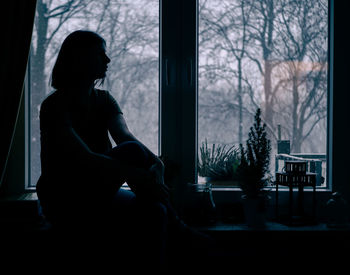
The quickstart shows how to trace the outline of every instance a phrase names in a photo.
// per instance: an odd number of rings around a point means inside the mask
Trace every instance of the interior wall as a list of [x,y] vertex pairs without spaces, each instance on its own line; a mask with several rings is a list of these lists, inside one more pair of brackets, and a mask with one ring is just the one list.
[[5,172],[4,177],[3,183],[0,189],[0,196],[10,196],[20,194],[25,191],[25,155],[26,157],[25,148],[25,101],[23,97],[24,93],[21,100],[19,112],[11,149],[10,154]]
[[348,134],[349,130],[349,123],[350,91],[349,75],[350,57],[350,53],[348,39],[350,35],[349,26],[349,1],[334,1],[334,63],[333,86],[333,132],[333,172],[332,174],[334,191],[338,191],[342,193],[346,199],[350,202],[350,177],[349,168],[350,148],[349,143],[350,139]]

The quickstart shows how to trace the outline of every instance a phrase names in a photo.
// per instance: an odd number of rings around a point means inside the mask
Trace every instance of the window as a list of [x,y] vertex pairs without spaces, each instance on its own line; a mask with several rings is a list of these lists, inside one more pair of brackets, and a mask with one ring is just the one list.
[[263,120],[266,124],[272,147],[271,158],[271,174],[281,169],[285,159],[302,159],[308,161],[309,171],[318,173],[317,183],[318,187],[327,187],[326,177],[327,163],[328,60],[328,0],[279,1],[265,0],[199,0],[199,36],[198,49],[199,53],[198,112],[198,142],[200,147],[206,141],[209,148],[213,145],[230,147],[245,143],[257,107],[262,109]]
[[38,0],[32,42],[30,64],[30,98],[29,102],[30,118],[30,182],[29,186],[35,186],[40,173],[40,148],[39,115],[40,105],[43,100],[52,90],[49,84],[51,71],[63,40],[68,34],[77,29],[87,29],[98,32],[107,42],[107,53],[112,61],[109,65],[109,70],[104,84],[101,88],[109,90],[116,99],[124,112],[129,128],[138,137],[154,152],[158,152],[158,100],[159,96],[158,81],[159,63],[158,59],[159,51],[159,0],[96,1],[86,0],[68,1],[56,0],[52,1]]
[[[39,112],[39,105],[50,90],[48,83],[51,70],[60,45],[67,34],[76,29],[91,29],[101,34],[108,41],[107,50],[113,63],[104,87],[111,91],[120,104],[131,129],[150,149],[163,155],[181,163],[183,167],[177,180],[182,183],[197,182],[197,157],[200,152],[199,147],[204,143],[231,146],[245,142],[257,107],[261,107],[272,144],[271,165],[271,174],[282,168],[284,158],[300,158],[308,160],[310,170],[319,173],[318,187],[329,187],[327,180],[327,155],[329,103],[328,63],[329,57],[328,42],[328,0],[279,1],[265,0],[198,0],[160,1],[154,0],[96,1],[80,0],[69,2],[59,0],[51,1],[38,0],[38,4],[32,45],[31,66],[31,132],[31,186],[35,184],[40,173]],[[160,121],[158,117],[158,104],[160,108]]]

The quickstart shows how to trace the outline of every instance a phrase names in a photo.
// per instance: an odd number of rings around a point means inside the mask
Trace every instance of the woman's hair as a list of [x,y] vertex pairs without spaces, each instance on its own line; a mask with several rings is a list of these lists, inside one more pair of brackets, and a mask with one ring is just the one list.
[[105,40],[95,32],[84,30],[78,30],[68,35],[62,44],[52,71],[51,80],[51,86],[56,89],[64,88],[69,86],[74,83],[76,79],[82,76],[84,69],[82,64],[78,64],[77,60],[81,60],[85,58],[90,58],[87,54],[88,49],[96,45],[105,44]]

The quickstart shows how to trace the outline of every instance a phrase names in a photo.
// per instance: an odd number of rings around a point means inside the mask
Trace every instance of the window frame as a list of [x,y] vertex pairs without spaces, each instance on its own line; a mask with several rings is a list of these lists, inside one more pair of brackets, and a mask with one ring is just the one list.
[[[195,31],[188,26],[183,29],[185,38],[189,32],[195,32],[195,57],[196,66],[189,72],[187,67],[175,66],[188,74],[195,75],[195,88],[191,91],[195,96],[195,101],[192,101],[192,105],[196,107],[196,114],[188,117],[186,121],[178,118],[185,115],[191,114],[191,110],[182,110],[177,114],[169,113],[177,99],[172,97],[176,90],[172,90],[163,85],[168,81],[169,72],[167,66],[168,58],[166,50],[170,50],[173,55],[176,55],[176,41],[173,41],[172,47],[166,44],[163,40],[166,36],[162,35],[165,27],[171,29],[178,31],[180,27],[173,23],[176,19],[171,20],[167,17],[173,24],[169,26],[165,26],[161,16],[160,51],[160,98],[164,97],[160,101],[161,129],[160,127],[161,154],[168,156],[174,161],[183,165],[191,165],[191,169],[180,171],[180,175],[174,179],[177,191],[175,194],[175,200],[180,208],[187,202],[183,201],[186,183],[198,184],[197,167],[198,141],[198,127],[197,123],[198,119],[198,19],[198,0],[184,1],[178,1],[178,10],[169,4],[175,1],[167,0],[161,0],[160,5],[161,9],[160,16],[168,9],[177,14],[180,20],[191,20],[188,18],[181,18],[189,15],[184,10],[191,5],[195,4],[195,23]],[[328,0],[329,11],[328,44],[328,72],[327,111],[327,163],[326,174],[327,186],[317,188],[318,198],[322,201],[326,201],[335,188],[333,181],[334,174],[333,173],[333,58],[334,36],[333,32],[334,28],[334,5],[333,0]],[[242,193],[240,188],[236,187],[213,187],[213,192],[214,198],[217,203],[227,203],[239,200]],[[191,140],[196,139],[192,144],[196,144],[191,148],[187,147],[188,151],[173,152],[180,140],[186,144],[186,139]],[[280,199],[281,203],[288,201],[287,193],[288,189],[280,188],[279,192],[281,192]],[[312,189],[305,189],[305,196],[306,200],[311,201]],[[180,56],[175,60],[183,65],[186,61],[184,57]],[[170,125],[179,125],[180,129],[177,133],[175,126],[171,129],[167,128]],[[188,126],[194,124],[193,130],[188,132]],[[268,187],[272,192],[276,192],[276,187]],[[178,78],[176,84],[181,85],[180,81],[184,79]],[[271,204],[275,205],[274,196],[272,196]],[[178,132],[182,132],[187,134],[186,138]],[[182,96],[181,91],[177,93]],[[187,160],[192,158],[192,162]],[[174,72],[169,73],[173,76]],[[164,47],[168,47],[165,51]]]
[[327,166],[326,171],[327,169],[327,183],[326,190],[333,190],[333,120],[334,104],[333,100],[334,92],[333,86],[334,58],[334,0],[328,0],[328,77],[327,82],[328,80],[327,108]]
[[[159,150],[160,154],[180,164],[184,167],[172,183],[176,186],[176,196],[180,201],[187,183],[197,183],[198,123],[198,0],[159,0],[159,130]],[[330,191],[334,190],[333,181],[333,100],[334,18],[334,0],[329,0],[329,57],[327,115],[327,180],[328,186],[322,191]],[[29,109],[25,110],[26,133],[26,177],[25,189],[36,189],[30,182],[30,73],[27,66],[27,78],[25,88],[26,102],[25,107]],[[240,188],[214,188],[213,192],[240,192]],[[188,86],[188,78],[191,78],[191,84]]]
[[170,183],[174,187],[174,203],[179,212],[183,209],[185,201],[183,199],[186,189],[188,183],[197,184],[197,127],[198,67],[197,40],[198,18],[197,14],[198,0],[160,0],[160,74],[160,112],[161,116],[160,121],[160,154],[179,165],[180,169],[177,175]]
[[31,69],[30,71],[31,57],[32,50],[30,47],[26,72],[24,90],[24,110],[25,116],[24,121],[25,121],[24,125],[25,129],[25,150],[24,155],[25,153],[25,183],[24,181],[25,190],[31,191],[35,191],[35,187],[31,182],[31,145],[30,147],[31,141],[31,114],[30,110],[31,106],[31,102],[30,98],[31,94]]
[[[315,191],[326,192],[330,192],[334,189],[333,186],[333,127],[333,77],[334,43],[334,0],[328,0],[328,64],[327,87],[327,128],[326,132],[327,134],[326,155],[326,186],[317,186]],[[213,191],[218,192],[236,191],[240,191],[241,189],[237,187],[213,187]],[[268,189],[274,192],[277,188],[273,187],[268,187]],[[307,193],[312,190],[307,188],[306,191]],[[198,18],[198,5],[196,10]],[[282,191],[285,191],[284,188],[282,188]],[[197,33],[198,36],[198,30]]]

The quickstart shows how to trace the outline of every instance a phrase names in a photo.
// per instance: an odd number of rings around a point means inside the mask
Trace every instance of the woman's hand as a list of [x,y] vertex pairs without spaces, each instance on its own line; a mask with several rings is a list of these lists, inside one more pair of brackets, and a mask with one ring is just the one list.
[[155,182],[154,191],[156,196],[161,200],[168,200],[169,196],[169,188],[165,185],[164,180],[164,175],[165,167],[162,161],[158,158],[157,158],[155,162],[151,167],[149,170],[154,176],[154,184]]
[[164,175],[165,167],[162,161],[158,158],[156,158],[155,161],[155,163],[151,166],[150,171],[156,175],[156,180],[158,184],[164,184]]
[[159,160],[154,163],[149,169],[134,168],[134,173],[129,176],[129,180],[127,182],[132,191],[137,195],[147,200],[156,200],[165,203],[168,201],[169,195],[169,189],[164,183],[164,164]]

